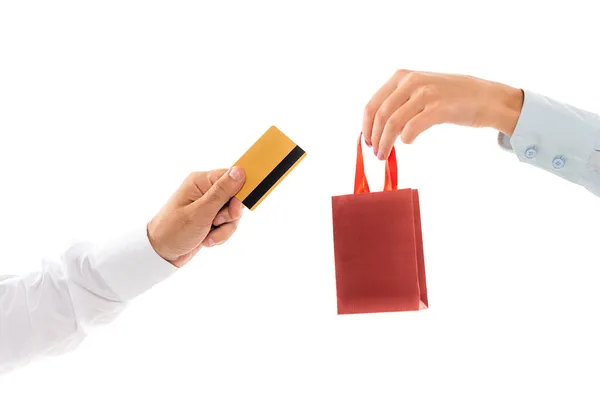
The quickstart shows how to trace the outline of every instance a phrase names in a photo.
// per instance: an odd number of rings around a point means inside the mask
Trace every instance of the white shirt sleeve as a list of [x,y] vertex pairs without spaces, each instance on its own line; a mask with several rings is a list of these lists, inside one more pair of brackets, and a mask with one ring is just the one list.
[[524,103],[515,130],[511,136],[500,133],[498,137],[498,142],[501,147],[515,153],[519,161],[537,167],[583,187],[600,197],[600,117],[596,114],[557,101],[548,97],[528,91],[524,91]]
[[127,302],[173,274],[178,269],[160,257],[151,247],[145,226],[136,231],[102,247],[84,243],[73,245],[58,261],[44,261],[40,270],[26,275],[0,278],[0,374],[5,373],[42,357],[64,353],[77,347],[85,337],[89,328],[110,322],[122,311]]

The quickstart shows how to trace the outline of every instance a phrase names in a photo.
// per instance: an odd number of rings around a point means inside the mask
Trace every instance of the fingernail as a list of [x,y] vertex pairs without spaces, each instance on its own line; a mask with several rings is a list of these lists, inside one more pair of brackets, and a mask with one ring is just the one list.
[[375,147],[374,146],[373,151],[376,157],[378,154],[378,149]]
[[242,174],[241,169],[240,167],[232,167],[234,168],[230,169],[229,174],[234,180],[239,180],[242,178]]
[[214,225],[218,226],[219,225],[223,224],[225,222],[225,218],[224,216],[221,216],[217,217],[214,221]]
[[384,160],[385,159],[385,155],[383,151],[379,151],[379,152],[377,156],[380,160]]
[[208,239],[207,243],[207,247],[211,247],[215,245],[215,243],[213,239]]
[[368,147],[372,147],[372,143],[369,141],[365,141],[365,142]]

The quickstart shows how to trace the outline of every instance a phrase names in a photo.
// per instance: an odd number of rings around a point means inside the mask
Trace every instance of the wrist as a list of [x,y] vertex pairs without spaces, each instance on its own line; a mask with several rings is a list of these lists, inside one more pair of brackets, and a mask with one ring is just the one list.
[[156,229],[155,227],[157,223],[155,217],[147,224],[146,229],[147,235],[149,242],[155,253],[159,256],[164,260],[172,264],[174,260],[170,260],[166,255],[166,252],[162,248],[159,241],[156,237]]
[[484,122],[485,126],[493,128],[510,136],[514,131],[522,109],[524,94],[521,89],[515,88],[499,83],[492,82],[486,96],[484,116]]

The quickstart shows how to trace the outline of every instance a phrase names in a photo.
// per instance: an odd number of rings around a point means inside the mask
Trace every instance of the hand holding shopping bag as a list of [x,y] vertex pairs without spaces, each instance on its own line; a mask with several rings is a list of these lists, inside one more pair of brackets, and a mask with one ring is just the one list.
[[384,191],[371,193],[365,174],[361,142],[362,133],[358,141],[354,194],[337,196],[332,197],[333,236],[334,242],[337,306],[338,314],[347,314],[421,310],[428,307],[418,190],[414,189],[397,189],[397,165],[395,149],[393,149],[386,163],[386,171]]

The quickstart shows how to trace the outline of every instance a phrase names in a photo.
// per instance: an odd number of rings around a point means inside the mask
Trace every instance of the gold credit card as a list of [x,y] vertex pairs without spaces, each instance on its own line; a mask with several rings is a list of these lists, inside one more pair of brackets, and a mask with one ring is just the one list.
[[244,169],[246,176],[245,183],[235,197],[243,203],[248,209],[253,210],[257,207],[306,155],[305,151],[297,145],[288,137],[276,127],[272,125],[253,145],[234,165]]

